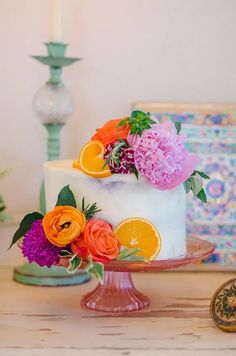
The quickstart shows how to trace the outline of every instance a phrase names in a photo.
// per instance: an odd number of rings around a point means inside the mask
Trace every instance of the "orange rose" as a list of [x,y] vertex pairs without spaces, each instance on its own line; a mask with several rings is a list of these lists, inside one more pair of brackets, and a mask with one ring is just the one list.
[[42,220],[43,229],[48,240],[54,245],[59,247],[63,247],[70,243],[81,234],[84,230],[86,224],[86,220],[84,214],[75,208],[70,206],[57,206],[51,211],[46,214]]
[[89,255],[88,247],[85,242],[83,233],[79,238],[75,239],[71,244],[71,247],[73,254],[77,254],[79,256],[84,260],[87,260]]
[[126,139],[129,133],[130,128],[128,124],[119,127],[118,125],[120,121],[127,118],[126,116],[125,118],[121,119],[114,119],[109,121],[101,128],[96,129],[96,134],[92,135],[92,140],[97,140],[103,143],[104,146],[106,146],[110,143],[115,141],[118,139]]
[[119,242],[115,234],[110,225],[106,221],[102,220],[95,219],[91,219],[87,224],[85,228],[84,232],[82,236],[76,240],[72,242],[71,246],[73,253],[78,253],[79,256],[86,260],[89,255],[91,255],[94,261],[107,262],[114,259],[118,256],[119,252]]

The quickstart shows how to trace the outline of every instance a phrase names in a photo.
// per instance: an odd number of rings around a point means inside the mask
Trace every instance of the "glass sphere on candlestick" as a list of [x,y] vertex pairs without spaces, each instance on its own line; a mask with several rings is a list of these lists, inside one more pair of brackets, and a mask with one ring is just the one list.
[[33,102],[34,109],[37,115],[40,119],[43,124],[64,124],[67,118],[73,111],[73,101],[71,95],[69,91],[62,83],[56,84],[47,83],[47,84],[39,89],[36,93],[34,97]]
[[[33,99],[33,106],[36,113],[39,118],[46,129],[48,134],[47,137],[47,158],[49,161],[54,160],[58,160],[60,157],[60,132],[62,128],[66,122],[67,117],[73,112],[73,105],[72,98],[70,93],[59,78],[56,79],[51,77],[51,79],[42,87],[37,91]],[[44,184],[42,184],[40,191],[40,210],[43,214],[46,212],[45,191]]]

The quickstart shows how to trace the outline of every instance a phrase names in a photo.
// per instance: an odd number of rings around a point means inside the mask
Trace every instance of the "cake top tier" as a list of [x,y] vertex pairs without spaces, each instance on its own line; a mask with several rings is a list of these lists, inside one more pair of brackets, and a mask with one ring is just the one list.
[[198,155],[189,153],[185,146],[185,138],[181,133],[181,123],[168,120],[161,122],[153,115],[135,109],[129,116],[123,118],[110,120],[105,123],[103,127],[96,129],[96,133],[92,136],[90,141],[83,146],[78,157],[73,163],[73,168],[81,170],[85,174],[95,178],[106,178],[116,174],[134,174],[138,180],[141,176],[147,183],[160,190],[165,190],[172,189],[183,183],[187,193],[190,189],[201,201],[206,201],[206,196],[203,189],[202,178],[209,179],[205,174],[196,170],[196,167],[199,161]]

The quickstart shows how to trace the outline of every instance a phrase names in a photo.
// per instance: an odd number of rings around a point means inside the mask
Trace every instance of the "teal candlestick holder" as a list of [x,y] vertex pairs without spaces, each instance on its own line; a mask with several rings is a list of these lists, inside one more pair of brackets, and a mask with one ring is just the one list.
[[[57,160],[60,156],[60,132],[66,122],[67,117],[73,112],[73,102],[69,91],[64,85],[62,81],[62,68],[80,60],[80,58],[71,58],[65,57],[65,52],[67,45],[63,43],[58,43],[50,42],[46,44],[48,56],[31,56],[36,60],[45,65],[49,66],[50,72],[50,77],[48,81],[43,87],[39,89],[34,98],[33,102],[34,108],[43,125],[46,129],[48,134],[47,141],[47,150],[48,160]],[[51,286],[72,285],[84,283],[90,279],[90,275],[86,272],[80,270],[74,274],[68,274],[65,268],[61,267],[53,266],[50,269],[46,267],[40,267],[34,263],[27,263],[14,269],[14,280],[21,283],[26,284],[46,286]],[[39,200],[40,210],[44,215],[46,212],[45,187],[43,182],[40,189],[40,196]]]
[[[47,48],[48,54],[47,56],[31,56],[36,60],[45,65],[49,66],[50,72],[50,77],[46,85],[39,89],[34,98],[33,103],[36,113],[42,122],[48,133],[48,160],[57,160],[60,156],[60,132],[65,123],[67,118],[73,111],[73,102],[70,93],[64,85],[62,81],[62,68],[78,61],[81,58],[73,58],[65,57],[65,53],[67,45],[63,43],[58,43],[50,42],[45,44]],[[45,196],[45,189],[43,183],[40,190],[40,210],[44,215],[46,211]]]
[[[50,161],[54,160],[58,160],[60,156],[60,134],[61,130],[64,125],[63,123],[45,123],[43,124],[47,131],[48,136],[47,143],[47,152],[48,160]],[[46,201],[45,188],[44,181],[43,181],[40,188],[39,205],[39,206],[41,213],[45,214],[46,212]]]

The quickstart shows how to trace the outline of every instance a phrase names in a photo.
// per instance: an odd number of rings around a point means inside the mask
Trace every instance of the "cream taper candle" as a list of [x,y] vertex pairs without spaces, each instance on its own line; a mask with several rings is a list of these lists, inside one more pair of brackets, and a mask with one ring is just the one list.
[[62,0],[51,0],[51,13],[52,31],[52,42],[62,42]]

